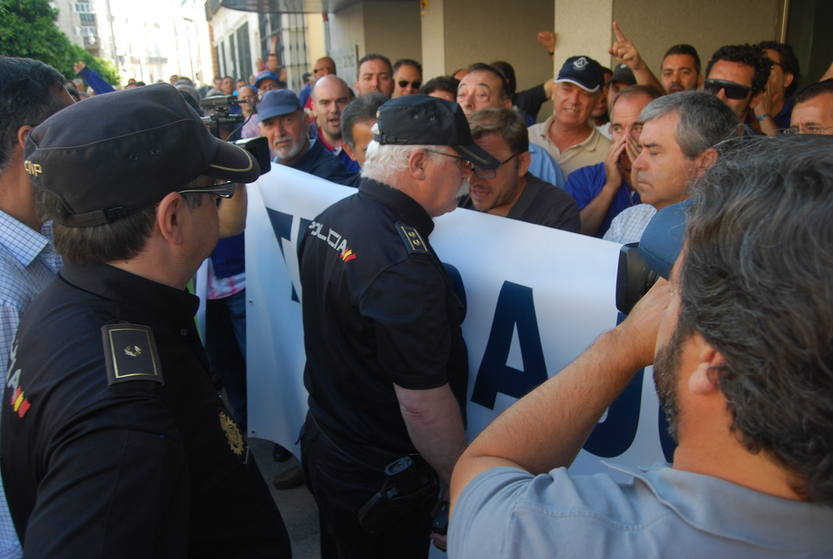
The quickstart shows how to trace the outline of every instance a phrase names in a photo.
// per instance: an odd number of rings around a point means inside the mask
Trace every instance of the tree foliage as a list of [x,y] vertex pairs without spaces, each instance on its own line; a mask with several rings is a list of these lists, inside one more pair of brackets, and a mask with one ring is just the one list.
[[72,65],[79,60],[100,74],[103,79],[114,85],[119,83],[118,73],[113,65],[108,61],[94,56],[85,49],[70,42],[69,38],[56,26],[58,11],[49,4],[48,0],[0,0],[0,55],[34,58],[50,64],[69,79],[76,77]]

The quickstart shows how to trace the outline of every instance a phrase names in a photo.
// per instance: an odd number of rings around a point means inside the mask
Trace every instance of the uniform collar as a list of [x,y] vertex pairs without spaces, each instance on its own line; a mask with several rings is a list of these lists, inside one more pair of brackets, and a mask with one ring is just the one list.
[[421,205],[412,198],[398,189],[372,179],[362,178],[359,188],[359,195],[371,198],[379,202],[394,211],[401,221],[408,225],[415,227],[423,237],[428,237],[434,228],[433,220]]
[[138,309],[155,320],[192,318],[199,304],[199,298],[185,291],[173,288],[108,265],[77,265],[66,262],[59,275],[71,284],[107,299],[127,304]]

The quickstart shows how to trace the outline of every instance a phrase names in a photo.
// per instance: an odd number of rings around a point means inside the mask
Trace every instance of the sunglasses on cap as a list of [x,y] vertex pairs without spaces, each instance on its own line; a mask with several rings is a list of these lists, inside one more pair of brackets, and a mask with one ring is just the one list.
[[731,81],[718,79],[704,79],[704,91],[712,95],[717,95],[722,89],[728,99],[738,100],[746,98],[751,91],[751,87],[745,86]]
[[421,85],[421,81],[414,81],[410,82],[406,80],[401,80],[397,82],[397,83],[400,88],[404,88],[410,86],[416,89],[419,89]]

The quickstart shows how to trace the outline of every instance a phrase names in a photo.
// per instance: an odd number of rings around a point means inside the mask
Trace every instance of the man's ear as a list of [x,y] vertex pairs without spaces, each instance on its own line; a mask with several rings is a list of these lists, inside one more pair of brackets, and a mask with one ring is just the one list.
[[531,153],[528,151],[521,153],[518,157],[519,161],[518,172],[519,177],[525,176],[528,171],[531,163]]
[[25,147],[26,140],[33,127],[29,125],[23,125],[18,128],[16,138],[18,146],[23,150]]
[[689,391],[697,395],[706,396],[720,390],[718,385],[721,368],[725,365],[725,360],[721,353],[712,346],[699,334],[695,333],[691,337],[697,357],[697,364],[695,369],[690,376],[688,380],[688,385]]
[[702,89],[704,80],[704,76],[702,74],[698,74],[697,84],[697,88],[698,90]]
[[420,149],[412,152],[408,159],[408,168],[410,173],[415,179],[424,180],[426,176],[425,166],[429,155],[425,150]]
[[184,242],[183,220],[188,209],[186,201],[182,195],[174,192],[171,192],[162,199],[157,206],[155,224],[163,238],[169,243],[178,245]]
[[512,102],[511,98],[507,97],[501,101],[501,105],[505,108],[511,109],[512,107]]
[[787,89],[793,83],[795,79],[795,75],[793,73],[784,71],[784,88]]
[[354,150],[349,145],[346,141],[342,143],[342,148],[353,161],[357,161]]
[[696,162],[698,173],[702,173],[709,169],[718,160],[718,151],[712,147],[707,149],[697,156]]

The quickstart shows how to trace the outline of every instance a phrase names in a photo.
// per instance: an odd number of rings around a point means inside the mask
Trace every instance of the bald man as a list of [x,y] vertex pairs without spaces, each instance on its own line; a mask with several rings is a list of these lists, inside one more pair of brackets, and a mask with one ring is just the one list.
[[325,75],[316,81],[312,89],[312,109],[317,129],[317,139],[324,147],[341,160],[347,170],[353,173],[357,173],[361,167],[342,149],[341,115],[345,107],[353,98],[353,93],[345,81],[334,75]]

